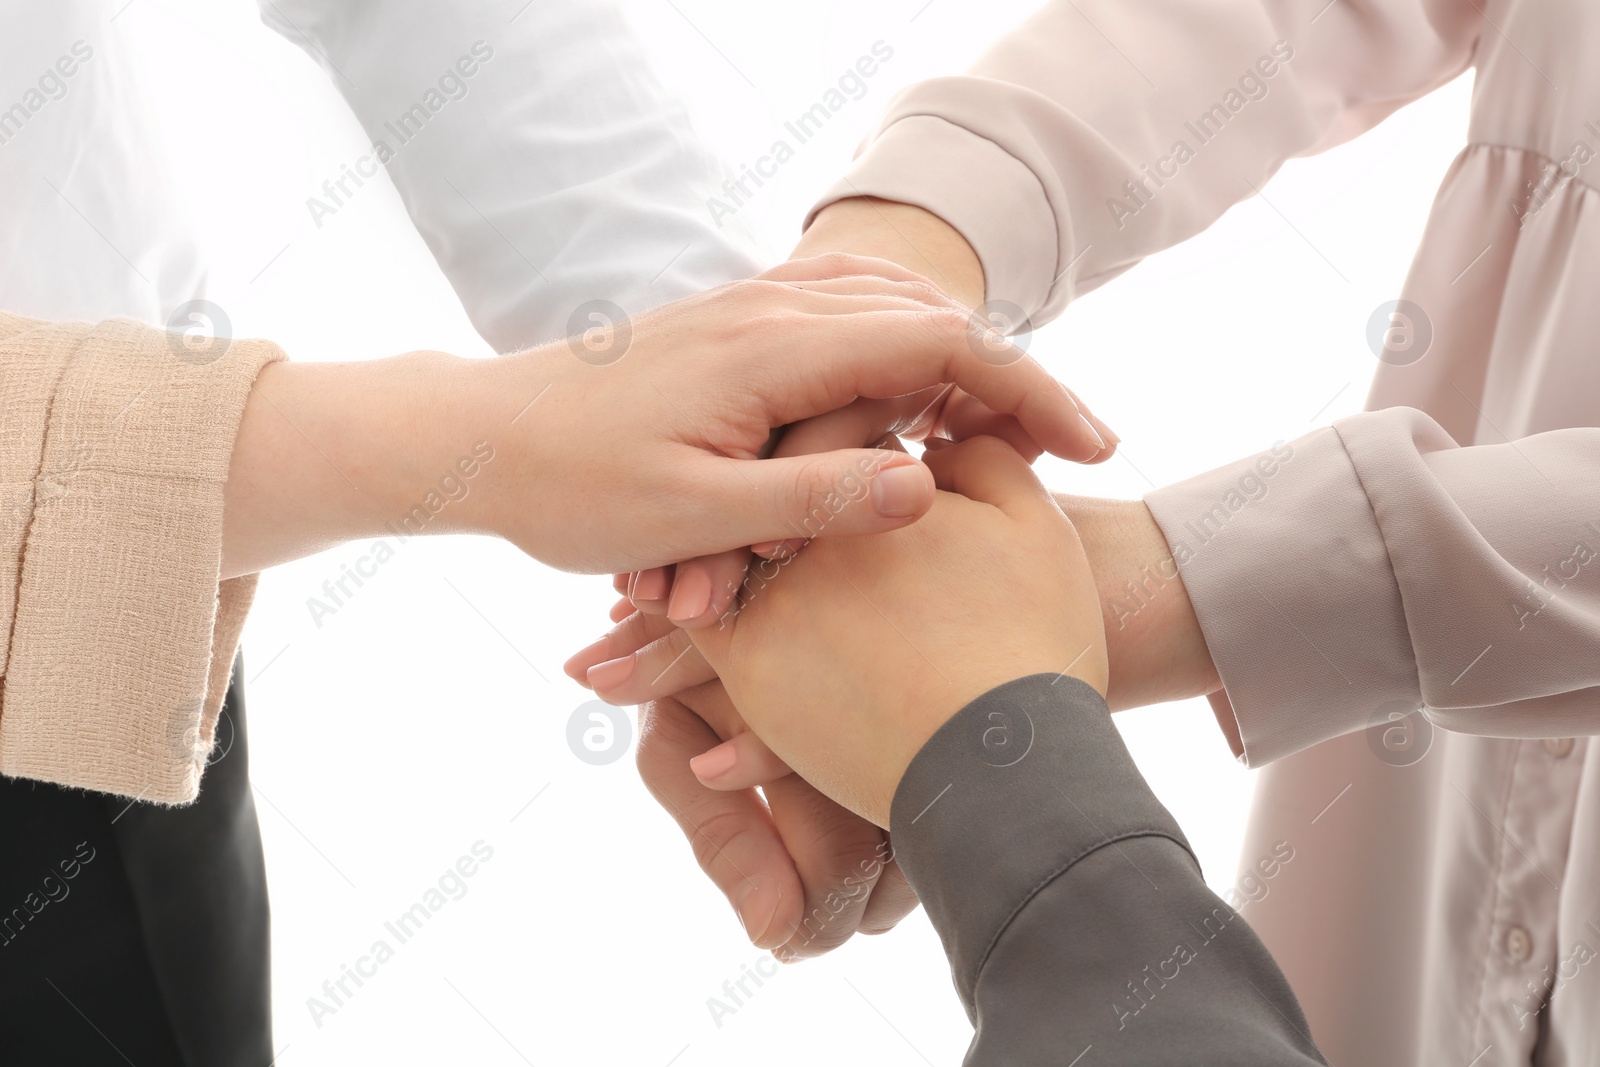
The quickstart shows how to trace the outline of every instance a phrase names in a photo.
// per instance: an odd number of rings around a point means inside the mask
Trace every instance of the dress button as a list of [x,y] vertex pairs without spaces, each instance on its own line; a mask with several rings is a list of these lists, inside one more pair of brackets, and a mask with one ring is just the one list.
[[1575,743],[1573,738],[1546,738],[1542,743],[1546,751],[1553,757],[1559,759],[1565,757],[1572,752]]
[[1530,960],[1533,952],[1533,941],[1530,933],[1522,926],[1514,925],[1508,929],[1505,936],[1504,946],[1507,956],[1518,964],[1526,963]]

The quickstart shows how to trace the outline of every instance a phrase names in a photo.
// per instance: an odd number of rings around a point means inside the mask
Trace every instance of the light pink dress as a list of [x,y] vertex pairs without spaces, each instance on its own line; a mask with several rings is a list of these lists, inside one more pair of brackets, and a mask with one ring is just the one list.
[[[1267,454],[1154,493],[1147,500],[1172,544],[1223,680],[1249,764],[1263,768],[1244,855],[1248,860],[1287,840],[1297,851],[1266,899],[1245,912],[1288,972],[1329,1061],[1342,1067],[1600,1064],[1600,759],[1581,736],[1600,732],[1600,236],[1600,3],[1581,0],[1054,0],[994,48],[968,76],[931,80],[902,93],[846,178],[822,202],[862,193],[924,205],[959,228],[982,257],[990,300],[1010,300],[1040,322],[1150,253],[1192,236],[1263,184],[1284,160],[1342,142],[1470,67],[1477,69],[1470,138],[1442,185],[1367,412],[1293,442],[1290,458]],[[1236,491],[1250,473],[1271,483],[1264,497]]]

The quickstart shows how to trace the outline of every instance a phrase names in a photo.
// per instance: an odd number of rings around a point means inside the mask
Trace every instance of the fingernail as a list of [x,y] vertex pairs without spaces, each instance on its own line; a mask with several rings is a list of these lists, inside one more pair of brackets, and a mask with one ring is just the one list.
[[721,777],[733,768],[737,762],[737,755],[730,744],[722,744],[688,761],[692,771],[701,782],[709,782]]
[[712,593],[712,584],[709,574],[702,566],[679,568],[672,592],[668,612],[668,619],[677,624],[697,619],[709,610]]
[[598,660],[604,653],[604,646],[608,643],[609,637],[603,637],[573,654],[563,665],[564,672],[570,677],[582,684],[588,685],[585,675],[588,665]]
[[1093,424],[1087,417],[1080,413],[1079,418],[1083,428],[1087,431],[1089,436],[1096,445],[1098,450],[1103,451],[1107,446],[1105,441]]
[[871,492],[874,508],[880,516],[888,518],[903,518],[917,515],[922,510],[927,498],[926,478],[916,465],[903,465],[882,470],[874,480]]
[[658,569],[641,573],[635,582],[631,596],[632,600],[658,601],[666,598],[669,591],[666,573]]
[[635,657],[630,655],[602,662],[589,668],[587,674],[587,680],[591,689],[602,690],[614,688],[626,682],[634,673]]

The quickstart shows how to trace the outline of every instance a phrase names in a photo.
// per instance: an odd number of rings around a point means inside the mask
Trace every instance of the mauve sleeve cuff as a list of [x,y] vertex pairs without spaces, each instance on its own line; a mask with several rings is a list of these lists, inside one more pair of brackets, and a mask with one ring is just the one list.
[[1401,594],[1372,504],[1337,428],[1329,427],[1213,471],[1152,492],[1144,499],[1169,543],[1225,691],[1212,698],[1220,716],[1234,715],[1244,762],[1255,767],[1418,707],[1420,696],[1417,668]]
[[945,220],[967,240],[979,257],[985,276],[986,299],[992,306],[1001,300],[1016,305],[1027,317],[1038,318],[1050,299],[1058,268],[1057,219],[1039,179],[1028,166],[992,140],[937,115],[915,114],[895,119],[872,138],[843,177],[811,209],[806,224],[826,205],[849,197],[868,196],[916,205]]
[[187,348],[180,336],[119,319],[87,331],[64,362],[50,399],[37,488],[23,548],[0,717],[0,773],[172,804],[195,798],[256,579],[220,580],[224,492],[237,430],[255,378],[265,364],[283,357],[278,347],[262,341],[213,341],[204,349]]

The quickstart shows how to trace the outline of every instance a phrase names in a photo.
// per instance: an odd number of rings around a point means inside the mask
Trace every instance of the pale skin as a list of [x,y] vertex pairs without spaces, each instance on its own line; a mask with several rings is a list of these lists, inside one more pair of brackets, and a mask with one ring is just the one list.
[[[635,317],[624,355],[595,363],[566,340],[493,360],[466,360],[431,351],[354,364],[273,364],[258,375],[236,439],[225,500],[223,575],[244,575],[356,538],[386,535],[422,502],[427,508],[426,532],[468,532],[500,535],[551,566],[594,573],[643,568],[789,535],[842,480],[870,468],[868,491],[829,524],[829,533],[880,532],[916,521],[933,504],[933,476],[916,460],[847,446],[811,455],[760,458],[774,429],[871,398],[894,398],[954,385],[973,393],[1067,459],[1093,458],[1102,441],[1069,392],[1026,356],[1001,367],[978,357],[968,314],[922,279],[891,263],[840,256],[786,263],[754,280],[734,283]],[[430,494],[449,475],[463,477],[468,492],[440,508]],[[469,477],[459,464],[482,446],[494,451]]]
[[[917,902],[894,864],[871,866],[876,875],[820,937],[801,937],[799,919],[886,847],[876,827],[825,797],[787,766],[724,700],[701,701],[695,710],[670,694],[707,683],[716,673],[697,651],[682,656],[691,629],[713,624],[727,611],[750,556],[736,551],[700,563],[717,575],[717,593],[702,612],[673,611],[674,571],[670,567],[629,576],[617,586],[626,597],[612,612],[617,629],[568,660],[567,672],[615,703],[647,702],[641,708],[640,772],[688,837],[706,873],[730,899],[755,944],[792,959],[828,951],[856,932],[877,933],[893,927]],[[1117,709],[1212,692],[1221,687],[1181,579],[1173,578],[1145,608],[1130,617],[1114,608],[1127,583],[1141,584],[1149,567],[1173,574],[1170,549],[1143,502],[1057,496],[1080,533],[1102,605],[1110,668],[1108,698]],[[973,308],[985,299],[981,260],[960,233],[942,219],[916,206],[856,197],[831,204],[817,215],[794,252],[799,257],[840,249],[893,261],[934,281],[953,299]],[[776,454],[878,440],[889,429],[919,437],[931,429],[954,440],[985,433],[1003,438],[1031,460],[1040,450],[1017,425],[956,394],[946,401],[945,424],[896,425],[893,412],[863,402],[787,431]],[[1090,462],[1108,458],[1118,439],[1089,413],[1107,447]]]

